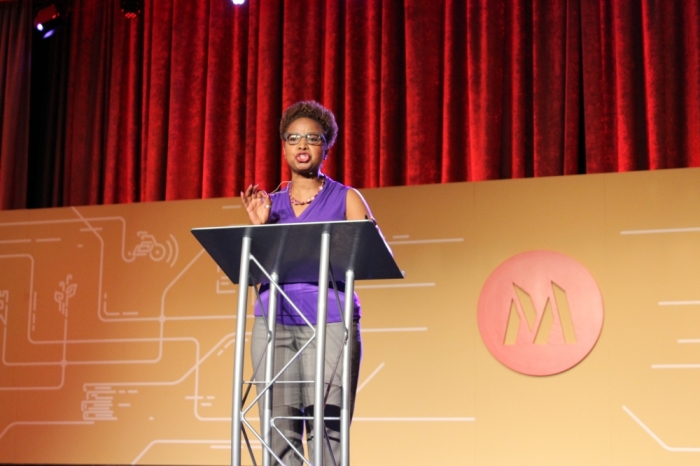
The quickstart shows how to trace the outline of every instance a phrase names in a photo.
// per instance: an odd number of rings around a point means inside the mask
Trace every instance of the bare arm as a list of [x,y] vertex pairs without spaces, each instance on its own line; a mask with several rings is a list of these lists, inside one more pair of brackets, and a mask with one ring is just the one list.
[[374,220],[374,219],[366,202],[360,193],[353,188],[349,188],[347,193],[346,202],[346,220],[360,220],[369,219]]
[[384,241],[388,250],[389,250],[393,256],[393,252],[387,243],[378,226],[376,221],[372,215],[368,205],[360,193],[353,188],[349,188],[347,193],[346,204],[346,220],[363,220],[368,219],[374,222],[381,237]]

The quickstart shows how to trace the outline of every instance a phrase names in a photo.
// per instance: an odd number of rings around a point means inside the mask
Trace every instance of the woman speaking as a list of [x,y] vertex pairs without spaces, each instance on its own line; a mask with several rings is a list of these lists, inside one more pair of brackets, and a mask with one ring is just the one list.
[[[291,181],[280,191],[269,194],[253,184],[240,194],[252,225],[373,219],[368,206],[359,192],[331,179],[322,172],[322,167],[336,139],[338,128],[333,113],[315,101],[301,101],[292,105],[283,112],[280,125],[280,132],[285,160],[291,170]],[[281,376],[273,389],[272,416],[285,439],[273,428],[271,434],[271,446],[275,455],[286,465],[299,465],[304,464],[298,453],[304,453],[302,439],[305,428],[307,433],[308,457],[314,459],[313,442],[314,386],[307,383],[283,383],[287,381],[308,381],[314,379],[316,347],[313,341]],[[332,286],[329,290],[326,335],[325,387],[330,386],[324,416],[339,417],[341,402],[341,375],[336,365],[343,347],[345,332],[342,320],[342,309],[330,303],[338,302]],[[285,300],[279,300],[276,324],[275,353],[275,374],[312,338],[313,330]],[[318,287],[316,283],[291,283],[280,286],[311,324],[315,326],[318,298]],[[259,301],[256,305],[251,350],[254,365],[262,359],[267,342],[267,331],[263,312],[267,312],[269,289],[263,284]],[[351,361],[350,414],[353,410],[362,350],[360,332],[360,302],[355,294],[353,320],[349,337],[353,340]],[[340,457],[340,421],[325,420],[328,441],[324,440],[324,464],[338,464]],[[343,286],[339,283],[340,303],[344,302]],[[290,419],[306,416],[306,420]]]

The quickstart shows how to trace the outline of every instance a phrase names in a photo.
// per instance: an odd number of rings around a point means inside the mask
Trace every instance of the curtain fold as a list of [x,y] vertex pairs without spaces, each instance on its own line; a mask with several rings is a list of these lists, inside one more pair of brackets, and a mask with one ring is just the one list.
[[[116,2],[74,1],[70,18],[69,63],[64,139],[54,138],[61,147],[55,151],[52,206],[235,196],[251,182],[271,191],[290,175],[282,159],[278,128],[281,111],[296,100],[317,99],[335,112],[341,131],[323,170],[332,177],[357,188],[700,166],[700,0],[644,0],[637,2],[598,0],[369,0],[342,2],[331,0],[251,0],[239,7],[226,0],[146,0],[140,17],[127,21]],[[3,208],[23,207],[27,182],[21,171],[22,148],[6,156],[8,118],[3,119],[3,154],[0,160]],[[21,115],[22,111],[3,101],[3,113]],[[18,67],[5,65],[4,82]],[[2,40],[9,38],[4,25]]]
[[25,208],[27,201],[27,187],[29,160],[29,118],[31,73],[32,15],[32,4],[30,0],[23,0],[11,3],[0,3],[0,110],[2,117],[0,125],[0,209]]

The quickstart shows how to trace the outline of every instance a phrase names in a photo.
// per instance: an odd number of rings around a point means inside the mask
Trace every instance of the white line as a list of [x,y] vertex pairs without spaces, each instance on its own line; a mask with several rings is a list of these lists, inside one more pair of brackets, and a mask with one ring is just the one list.
[[[262,450],[262,443],[258,440],[250,439],[250,447],[254,450]],[[208,445],[213,450],[231,450],[231,445]],[[242,440],[241,444],[241,448],[248,448]]]
[[361,330],[363,334],[366,333],[385,333],[408,332],[421,332],[429,330],[427,327],[407,327],[405,328],[372,328],[368,329],[364,328]]
[[14,244],[25,243],[29,243],[32,241],[29,239],[18,239],[16,240],[4,240],[0,241],[0,244]]
[[475,417],[353,417],[353,423],[358,421],[363,422],[475,422]]
[[355,289],[379,289],[396,288],[433,287],[437,285],[433,282],[426,283],[414,283],[398,284],[376,285],[361,285],[355,286]]
[[[260,442],[255,440],[250,440],[251,448],[251,449],[256,450],[262,450],[262,446]],[[225,449],[229,450],[231,449],[231,445],[211,445],[210,448],[213,449]],[[242,448],[246,448],[247,450],[247,446],[243,445],[242,444]]]
[[393,235],[392,238],[396,240],[403,239],[408,239],[410,236],[407,234],[403,234],[405,235]]
[[400,245],[423,244],[429,244],[448,243],[463,242],[465,238],[446,238],[442,239],[422,240],[410,240],[388,241],[388,245]]
[[242,207],[239,205],[226,205],[222,206],[222,209],[239,209]]
[[[78,229],[82,232],[91,232],[99,244],[99,248],[97,272],[97,294],[98,298],[96,311],[98,319],[104,322],[109,321],[102,316],[101,309],[106,310],[106,294],[103,295],[104,283],[104,264],[105,260],[104,253],[105,247],[104,238],[98,233],[102,231],[102,228],[95,228],[88,218],[87,220],[76,207],[70,207],[75,214],[88,228]],[[122,258],[124,258],[125,222],[122,220],[122,244],[121,248],[122,254]],[[66,351],[67,345],[63,343],[64,351]],[[162,343],[158,349],[162,352]],[[163,324],[161,323],[160,327],[162,333]],[[156,359],[160,360],[162,353]],[[67,339],[67,335],[64,335],[64,340]]]
[[[181,337],[173,338],[171,340],[190,341],[195,342],[195,361],[193,366],[185,372],[183,376],[178,380],[166,382],[118,382],[112,383],[96,382],[83,384],[84,391],[90,392],[92,388],[100,388],[103,390],[113,390],[114,387],[137,386],[171,386],[178,385],[193,373],[195,373],[195,387],[199,386],[199,374],[197,370],[210,356],[216,352],[219,346],[223,344],[226,340],[231,339],[233,335],[229,334],[224,336],[219,342],[202,357],[200,359],[200,348],[199,341],[191,337]],[[226,421],[230,422],[230,418],[203,417],[199,415],[197,411],[198,407],[197,403],[194,403],[195,409],[195,415],[198,420],[205,421]],[[138,393],[138,390],[130,389],[128,393]],[[195,388],[195,396],[196,396],[198,388]],[[165,342],[171,338],[165,338]]]
[[700,300],[691,300],[687,301],[662,301],[658,302],[659,307],[660,306],[673,306],[694,305],[700,305]]
[[386,365],[383,361],[363,382],[357,389],[356,392],[359,393],[362,389],[362,388],[368,384],[381,369]]
[[[125,338],[103,339],[72,340],[60,340],[40,341],[34,344],[62,344],[64,341],[69,344],[99,344],[103,343],[107,344],[112,343],[127,343],[131,342],[138,343],[150,342],[157,343],[164,340],[160,337],[148,337],[144,338]],[[173,339],[172,341],[177,341],[177,339]],[[57,361],[52,363],[57,363]]]
[[1,439],[12,427],[22,425],[95,425],[94,421],[17,421],[9,424],[0,434]]
[[[224,319],[228,320],[232,319],[236,319],[238,317],[232,314],[230,315],[222,315],[216,316],[218,315],[202,316],[183,316],[175,317],[171,316],[169,317],[165,317],[164,320],[169,321],[181,321],[204,320],[219,320]],[[247,316],[247,318],[252,318],[255,316]]]
[[148,444],[144,450],[133,460],[131,464],[137,464],[138,462],[146,453],[151,447],[157,444],[173,444],[177,445],[192,444],[200,444],[221,445],[230,444],[231,440],[197,440],[183,439],[181,440],[155,440]]
[[700,339],[680,339],[676,341],[680,344],[689,343],[700,343]]
[[700,364],[654,364],[650,367],[653,369],[696,369],[700,368]]
[[[58,220],[42,220],[27,222],[16,222],[0,223],[0,227],[12,227],[30,225],[51,225],[77,223],[83,223],[92,229],[92,227],[85,217],[82,216],[75,207],[70,207],[77,216],[77,218],[64,219]],[[120,222],[122,227],[121,246],[121,254],[123,262],[132,262],[135,258],[128,259],[124,253],[124,244],[126,236],[126,220],[122,217],[93,217],[88,219],[96,222],[100,221],[102,222],[115,221]],[[76,246],[81,249],[84,245],[80,243]],[[83,231],[94,231],[89,229],[87,230],[80,230]],[[95,235],[99,238],[99,235]]]
[[700,227],[690,227],[688,228],[677,228],[659,229],[637,230],[629,230],[621,231],[620,235],[627,235],[650,234],[672,233],[695,232],[700,232]]
[[[171,242],[166,241],[170,250],[170,255],[166,261],[170,264],[170,268],[174,266],[179,256],[179,250],[180,248],[176,238],[171,234],[169,234],[169,238],[170,237],[174,246],[171,247]],[[172,261],[170,260],[172,257]]]
[[[86,224],[91,229],[79,231],[92,231],[97,232],[98,230],[92,228],[89,221],[98,222],[110,222],[117,221],[121,226],[121,258],[126,262],[132,262],[134,258],[129,259],[125,255],[124,248],[124,244],[126,236],[126,220],[122,217],[92,217],[87,219],[74,207],[70,207],[77,217],[75,218],[56,220],[43,220],[24,222],[18,222],[0,223],[0,227],[32,226],[43,225],[66,225],[74,223]],[[79,242],[76,246],[80,249],[85,245]],[[97,240],[101,242],[101,237],[96,233]],[[100,260],[100,268],[103,263]]]
[[622,409],[639,425],[661,446],[668,451],[677,452],[700,452],[700,448],[696,447],[670,447],[665,443],[648,427],[636,416],[625,406],[623,404]]
[[[62,224],[69,223],[84,222],[85,218],[80,215],[75,207],[70,208],[79,216],[79,218],[75,218],[52,220],[45,220],[29,221],[0,223],[0,227],[19,226],[32,226],[50,224]],[[124,218],[120,216],[116,217],[93,217],[89,220],[98,221],[111,221],[116,220],[124,223]]]
[[50,242],[60,242],[61,240],[61,238],[38,238],[35,240],[37,243]]

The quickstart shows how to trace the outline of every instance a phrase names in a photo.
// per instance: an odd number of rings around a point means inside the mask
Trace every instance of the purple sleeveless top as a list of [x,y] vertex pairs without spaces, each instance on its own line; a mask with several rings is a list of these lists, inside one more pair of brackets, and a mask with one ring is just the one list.
[[[271,195],[272,203],[268,224],[317,222],[346,220],[346,199],[348,187],[326,176],[325,184],[322,190],[301,214],[297,217],[293,210],[289,197],[288,187],[283,190]],[[308,320],[315,326],[318,301],[318,287],[316,283],[283,283],[282,288]],[[337,283],[339,299],[339,305],[333,287],[329,285],[328,296],[327,323],[341,322],[344,302],[344,283]],[[304,321],[286,300],[279,294],[278,299],[277,322],[286,325],[305,325]],[[258,300],[255,304],[255,316],[263,316],[263,308],[267,314],[269,291],[269,285],[262,285],[261,292],[262,309]],[[360,301],[355,293],[354,298],[354,312],[353,319],[357,321],[360,317]]]

